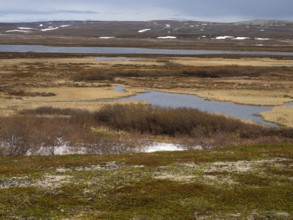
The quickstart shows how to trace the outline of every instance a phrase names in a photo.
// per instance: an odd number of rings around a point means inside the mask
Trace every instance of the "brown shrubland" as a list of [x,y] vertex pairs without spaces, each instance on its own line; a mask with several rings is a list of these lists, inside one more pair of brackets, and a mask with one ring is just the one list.
[[160,137],[167,137],[178,142],[190,145],[199,145],[212,147],[232,145],[240,145],[244,143],[255,144],[288,143],[292,142],[293,133],[293,129],[285,128],[270,128],[253,124],[247,124],[235,119],[228,118],[224,116],[209,114],[198,110],[185,108],[173,109],[131,104],[127,105],[117,105],[107,105],[103,107],[98,111],[94,112],[70,109],[63,109],[44,107],[32,110],[23,111],[21,115],[0,118],[0,130],[1,156],[7,156],[24,155],[28,150],[32,151],[44,147],[50,147],[58,145],[55,140],[61,139],[67,142],[72,146],[83,147],[87,147],[96,153],[119,153],[140,146],[146,136],[149,139],[155,140]]

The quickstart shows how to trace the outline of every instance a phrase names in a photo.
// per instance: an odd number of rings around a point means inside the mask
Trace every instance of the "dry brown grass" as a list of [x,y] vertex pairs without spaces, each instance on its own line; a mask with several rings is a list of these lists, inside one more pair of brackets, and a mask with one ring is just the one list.
[[293,60],[280,60],[268,58],[247,58],[233,59],[225,58],[227,59],[221,58],[170,58],[170,61],[174,62],[174,63],[186,66],[226,66],[230,65],[245,66],[267,67],[286,66],[293,66]]
[[126,97],[134,95],[139,92],[144,91],[140,89],[135,89],[129,88],[124,92],[120,92],[114,91],[112,87],[100,87],[96,88],[78,87],[56,87],[54,88],[33,88],[24,90],[23,95],[28,94],[55,94],[55,96],[21,96],[21,98],[18,94],[15,98],[9,99],[4,97],[0,97],[0,103],[2,111],[7,111],[12,110],[17,111],[25,109],[36,108],[46,106],[61,108],[73,108],[91,110],[98,110],[103,104],[102,102],[98,102],[97,100],[106,99],[112,99]]
[[[138,56],[144,61],[98,61],[93,57],[77,55],[70,57],[66,55],[48,55],[44,54],[36,55],[29,54],[20,56],[16,59],[12,59],[1,59],[0,66],[0,101],[1,115],[8,115],[19,110],[42,107],[70,108],[83,109],[94,111],[98,110],[104,104],[93,102],[97,99],[108,99],[129,96],[144,91],[140,88],[161,89],[168,92],[177,92],[197,95],[208,99],[224,101],[230,101],[243,104],[262,105],[281,105],[292,100],[293,87],[292,82],[292,67],[282,67],[278,65],[290,65],[293,60],[277,58],[206,58],[158,56]],[[124,93],[113,92],[110,86],[116,83],[126,85],[128,90]],[[183,66],[175,61],[189,62],[196,64],[190,66],[186,62]]]
[[262,116],[265,120],[273,122],[284,126],[293,128],[293,107],[291,106],[281,106],[273,108],[271,111],[261,113]]
[[275,106],[282,105],[287,102],[291,102],[293,100],[292,97],[288,96],[286,91],[274,91],[270,90],[266,91],[258,90],[238,90],[232,89],[228,90],[220,90],[216,89],[212,90],[187,89],[170,89],[164,90],[160,89],[160,91],[195,95],[211,100],[222,101],[232,102],[241,104],[254,105],[262,105]]

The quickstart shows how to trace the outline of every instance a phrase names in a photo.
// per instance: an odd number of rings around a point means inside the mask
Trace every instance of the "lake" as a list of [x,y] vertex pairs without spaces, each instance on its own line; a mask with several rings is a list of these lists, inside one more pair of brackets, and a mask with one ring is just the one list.
[[163,49],[159,49],[137,48],[113,47],[61,47],[53,46],[31,45],[0,45],[0,52],[19,52],[26,53],[24,52],[45,53],[74,53],[97,54],[139,54],[144,55],[142,54],[151,55],[202,55],[223,54],[227,54],[250,55],[266,55],[287,56],[293,56],[293,52],[277,52],[255,51],[232,51],[210,50],[185,50]]
[[[266,111],[270,111],[274,106],[259,106],[238,104],[230,102],[226,102],[207,100],[203,98],[193,95],[161,92],[149,90],[147,90],[143,93],[140,93],[130,97],[116,99],[104,100],[100,100],[98,101],[109,102],[142,101],[147,102],[155,106],[175,108],[179,108],[182,107],[198,109],[202,111],[217,114],[221,114],[233,117],[239,119],[250,120],[255,122],[273,127],[276,127],[277,125],[273,123],[265,121],[259,114]],[[120,92],[125,92],[125,88],[121,86],[115,86],[113,90]],[[293,102],[284,104],[292,107]]]

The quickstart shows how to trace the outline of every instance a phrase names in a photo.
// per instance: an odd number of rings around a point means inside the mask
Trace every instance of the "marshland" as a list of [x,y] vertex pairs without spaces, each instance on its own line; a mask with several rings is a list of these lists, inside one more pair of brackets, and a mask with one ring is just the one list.
[[[46,22],[0,24],[0,48],[11,48],[0,53],[0,218],[7,219],[216,219],[290,219],[292,215],[292,198],[293,88],[292,23],[259,25],[251,24],[248,32],[247,24],[236,24],[189,22],[154,21],[150,22],[52,22],[49,29]],[[116,53],[80,52],[17,51],[13,49],[25,44],[27,48],[34,45],[59,47],[113,47]],[[205,54],[158,54],[131,53],[131,47],[159,49],[206,50]],[[166,23],[175,31],[173,39],[157,39],[166,35]],[[214,53],[209,50],[233,51],[233,53]],[[120,47],[128,48],[129,53],[118,52]],[[228,37],[229,33],[233,32],[234,38]]]

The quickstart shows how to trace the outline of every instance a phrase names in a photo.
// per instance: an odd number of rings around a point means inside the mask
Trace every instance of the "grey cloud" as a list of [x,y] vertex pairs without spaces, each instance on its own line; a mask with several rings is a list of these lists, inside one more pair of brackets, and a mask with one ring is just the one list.
[[5,10],[7,11],[2,10],[1,12],[0,10],[0,15],[8,15],[12,14],[21,15],[30,15],[28,14],[35,15],[46,15],[63,14],[98,14],[100,13],[95,11],[71,10],[47,10],[43,11],[33,10]]

